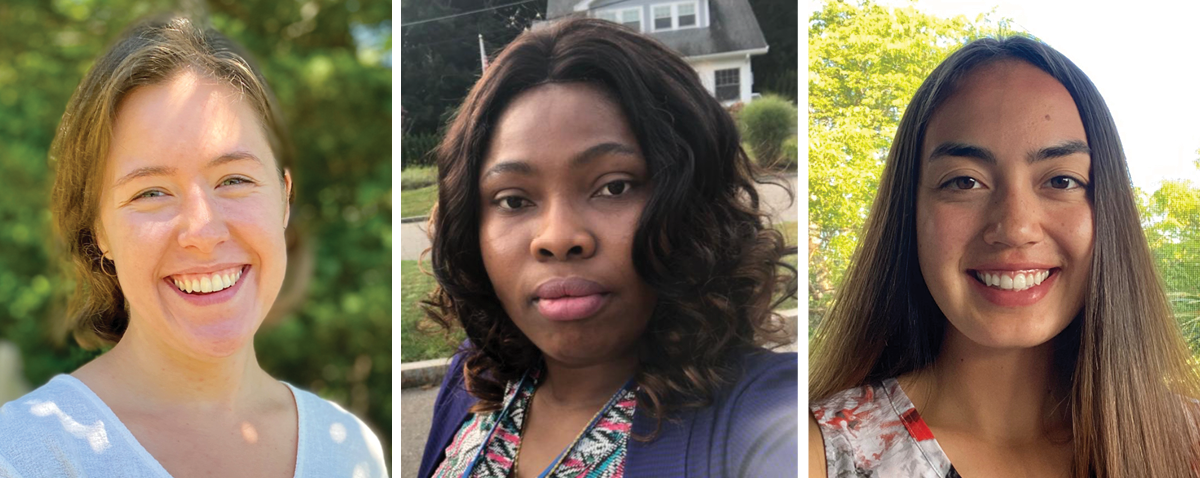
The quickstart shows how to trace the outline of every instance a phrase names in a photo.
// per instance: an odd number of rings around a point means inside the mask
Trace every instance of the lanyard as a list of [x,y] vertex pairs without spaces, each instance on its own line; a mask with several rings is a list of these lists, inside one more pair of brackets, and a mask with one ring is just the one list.
[[[480,447],[477,451],[470,464],[460,478],[469,478],[484,455],[493,437],[512,407],[529,377],[528,371],[517,384],[516,392],[510,397],[501,410],[496,420],[488,431]],[[634,384],[635,380],[631,379],[613,395],[600,412],[595,415],[584,430],[576,440],[569,444],[543,472],[537,478],[546,478],[559,465],[566,455],[575,445],[581,436],[593,427],[611,408],[630,386]]]

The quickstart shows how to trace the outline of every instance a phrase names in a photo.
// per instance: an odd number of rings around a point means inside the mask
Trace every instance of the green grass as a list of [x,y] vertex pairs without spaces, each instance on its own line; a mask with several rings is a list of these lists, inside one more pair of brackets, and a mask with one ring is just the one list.
[[[450,356],[464,337],[462,331],[455,331],[448,340],[443,332],[434,324],[428,322],[419,306],[419,301],[426,298],[429,292],[433,290],[435,285],[434,279],[420,271],[415,260],[401,260],[401,281],[401,362],[410,362]],[[428,333],[419,330],[418,324],[425,324],[421,329],[434,330]]]
[[437,186],[430,186],[411,190],[401,189],[401,217],[427,216],[437,199]]
[[[464,337],[461,331],[455,331],[448,340],[436,325],[428,322],[418,304],[423,299],[434,289],[435,283],[434,279],[420,271],[415,260],[401,260],[401,306],[401,362],[410,362],[450,356]],[[798,224],[795,220],[775,225],[783,233],[790,246],[796,244]],[[794,296],[780,306],[778,310],[788,310],[796,308],[799,301]],[[798,255],[788,255],[783,260],[795,268],[798,259]],[[418,329],[418,324],[427,324],[421,328],[434,331],[429,334]]]
[[401,170],[401,189],[420,189],[437,184],[437,171],[435,166],[428,166],[418,167],[412,166]]

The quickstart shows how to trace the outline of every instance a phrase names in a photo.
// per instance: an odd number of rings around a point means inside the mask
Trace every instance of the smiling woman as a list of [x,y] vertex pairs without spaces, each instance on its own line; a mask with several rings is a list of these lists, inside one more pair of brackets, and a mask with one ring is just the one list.
[[1140,225],[1124,154],[1110,113],[1092,82],[1062,54],[1033,39],[980,39],[951,54],[921,85],[901,120],[860,245],[834,305],[813,338],[810,386],[810,475],[815,476],[999,476],[1194,476],[1200,462],[1199,377],[1171,314]]
[[69,375],[59,375],[40,388],[0,408],[0,476],[386,476],[379,440],[362,422],[335,405],[270,377],[257,363],[252,339],[278,296],[287,270],[286,229],[290,212],[292,179],[287,167],[292,156],[270,89],[242,50],[226,38],[183,17],[167,16],[137,24],[100,58],[71,98],[51,151],[57,167],[52,203],[56,225],[76,266],[78,289],[71,316],[80,342],[112,344],[112,349]]
[[649,476],[797,476],[796,354],[770,352],[761,346],[781,342],[782,325],[772,308],[795,293],[795,271],[781,262],[785,241],[759,208],[755,182],[763,178],[742,150],[734,120],[704,88],[693,68],[659,43],[604,20],[570,19],[520,35],[492,62],[466,99],[438,151],[439,198],[431,218],[433,271],[440,286],[424,304],[430,317],[447,327],[463,327],[469,340],[455,356],[438,397],[419,477]]

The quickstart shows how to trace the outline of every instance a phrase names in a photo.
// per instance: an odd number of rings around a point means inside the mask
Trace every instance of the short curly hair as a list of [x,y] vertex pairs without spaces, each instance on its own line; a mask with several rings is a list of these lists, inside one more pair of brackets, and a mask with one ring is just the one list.
[[479,399],[475,412],[498,409],[507,383],[517,379],[541,359],[541,353],[507,316],[489,281],[481,254],[479,180],[484,153],[502,111],[523,91],[547,83],[581,82],[597,86],[619,105],[645,156],[655,188],[638,222],[633,245],[633,261],[639,275],[659,296],[639,351],[640,369],[635,379],[640,388],[640,401],[660,421],[678,408],[708,405],[721,388],[737,377],[737,357],[764,344],[786,342],[784,325],[773,312],[775,306],[796,293],[796,270],[781,260],[787,251],[784,238],[761,209],[755,183],[767,183],[771,177],[752,163],[741,146],[738,130],[732,117],[703,86],[695,70],[662,44],[610,22],[576,17],[522,34],[503,50],[470,91],[437,150],[438,200],[429,220],[432,271],[439,285],[422,304],[428,317],[448,330],[460,325],[467,335],[463,372],[468,391]]

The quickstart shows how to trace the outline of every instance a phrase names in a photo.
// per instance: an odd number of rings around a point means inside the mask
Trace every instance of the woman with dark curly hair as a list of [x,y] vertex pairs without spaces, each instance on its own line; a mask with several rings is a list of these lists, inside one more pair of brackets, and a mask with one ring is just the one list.
[[431,217],[432,269],[440,286],[424,304],[430,317],[446,327],[461,326],[469,339],[453,359],[435,405],[433,425],[419,472],[419,477],[508,476],[797,476],[796,354],[771,353],[759,346],[767,340],[778,343],[783,327],[773,312],[773,293],[795,294],[795,273],[781,274],[784,240],[760,211],[755,183],[759,173],[742,150],[733,119],[701,84],[695,71],[663,45],[607,21],[575,18],[521,35],[498,56],[467,96],[438,151],[439,201]]

